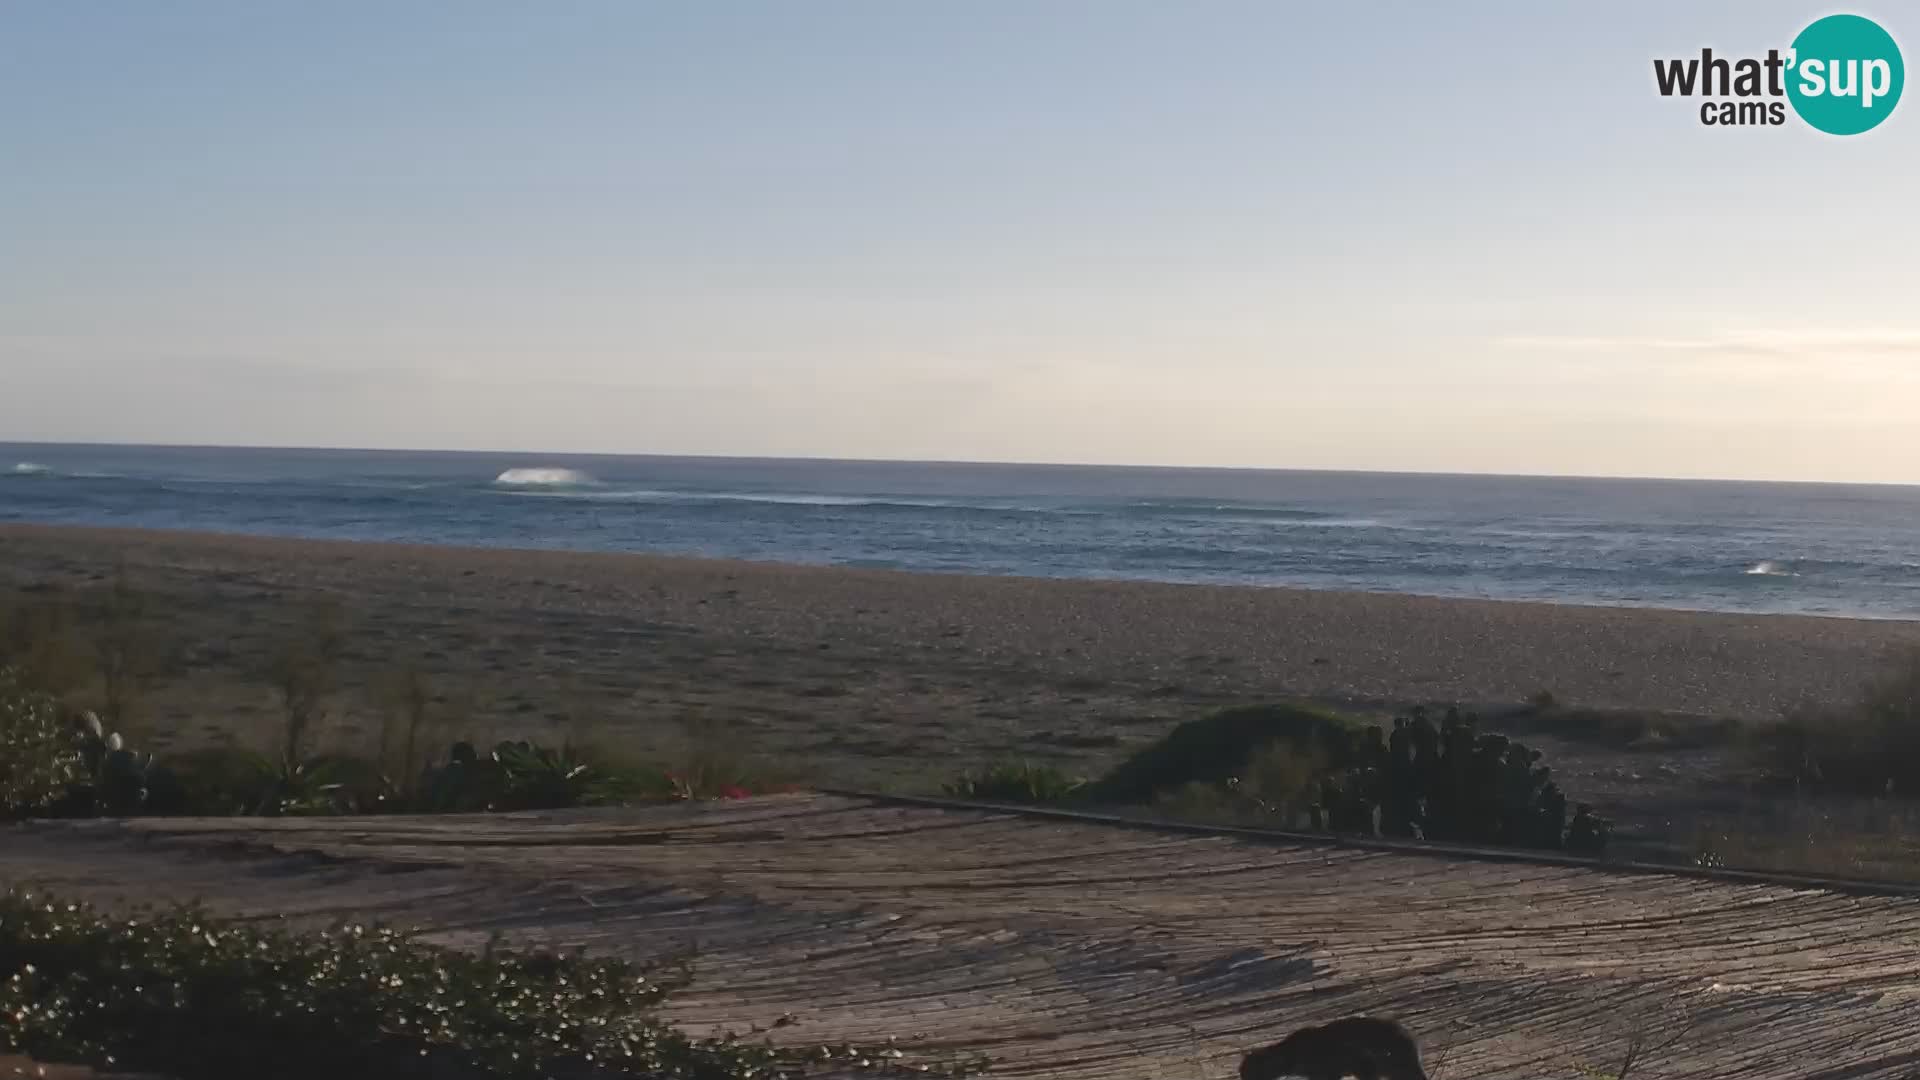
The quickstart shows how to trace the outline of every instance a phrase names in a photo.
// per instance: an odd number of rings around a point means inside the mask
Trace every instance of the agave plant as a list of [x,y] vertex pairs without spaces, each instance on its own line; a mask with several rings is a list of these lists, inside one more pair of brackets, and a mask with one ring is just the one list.
[[345,784],[339,776],[339,765],[325,758],[284,762],[273,775],[272,805],[262,809],[264,813],[293,816],[335,813],[351,808],[345,805]]
[[548,809],[575,806],[585,801],[595,779],[592,768],[565,749],[555,750],[520,741],[499,743],[491,755],[498,767],[501,781],[495,804],[488,808],[498,810]]
[[349,758],[321,756],[289,761],[233,746],[192,751],[175,758],[177,773],[157,764],[148,771],[148,812],[188,812],[205,815],[296,816],[356,812],[377,807],[381,793],[380,781],[374,770]]
[[446,812],[496,811],[563,807],[577,804],[591,780],[587,766],[563,754],[525,742],[502,741],[483,758],[469,742],[454,743],[444,766],[430,768],[420,787],[424,808]]

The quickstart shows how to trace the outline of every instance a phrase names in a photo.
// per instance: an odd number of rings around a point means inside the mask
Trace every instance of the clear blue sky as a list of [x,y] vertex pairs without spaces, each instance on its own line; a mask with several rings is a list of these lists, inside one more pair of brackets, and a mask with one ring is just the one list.
[[[1653,57],[1763,53],[1830,9],[1795,3],[1368,4],[1029,2],[113,3],[0,2],[0,439],[667,452],[1920,481],[1920,93],[1871,134],[1842,140],[1804,128],[1702,128],[1694,104],[1656,96]],[[1920,61],[1920,5],[1850,9],[1879,19]]]

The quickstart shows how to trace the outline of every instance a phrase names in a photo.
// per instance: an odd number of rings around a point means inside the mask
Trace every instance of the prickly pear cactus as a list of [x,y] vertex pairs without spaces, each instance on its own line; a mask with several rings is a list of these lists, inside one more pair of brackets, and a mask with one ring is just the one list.
[[119,741],[117,733],[110,742],[110,747],[95,777],[95,798],[98,812],[113,816],[125,816],[141,812],[144,808],[148,792],[148,772],[152,765],[152,756],[137,754],[120,746],[113,746]]
[[[1358,788],[1378,811],[1378,829],[1382,834],[1470,844],[1492,844],[1551,849],[1565,848],[1589,855],[1604,851],[1611,825],[1586,809],[1569,825],[1566,799],[1552,781],[1539,752],[1499,734],[1480,732],[1475,715],[1450,707],[1436,726],[1422,708],[1396,720],[1392,733],[1383,741],[1371,731],[1365,747],[1366,761],[1339,782],[1328,785],[1328,797]],[[1335,828],[1353,825],[1361,817],[1351,808],[1328,806]]]

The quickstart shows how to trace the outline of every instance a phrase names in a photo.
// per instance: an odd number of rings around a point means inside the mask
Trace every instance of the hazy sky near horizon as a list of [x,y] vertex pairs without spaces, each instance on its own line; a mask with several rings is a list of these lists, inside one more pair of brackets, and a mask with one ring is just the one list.
[[958,2],[212,3],[0,3],[0,439],[876,457],[1920,482],[1920,99],[1862,137],[1828,138],[1802,126],[1718,129],[1653,90],[1653,57],[1764,54],[1831,9],[1875,16],[1920,60],[1920,7],[1739,2],[1685,4]]

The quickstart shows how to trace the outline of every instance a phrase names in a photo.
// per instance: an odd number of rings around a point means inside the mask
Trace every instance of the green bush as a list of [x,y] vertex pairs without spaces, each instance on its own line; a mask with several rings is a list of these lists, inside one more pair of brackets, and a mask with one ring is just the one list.
[[424,944],[389,929],[349,925],[318,933],[296,933],[221,920],[191,909],[110,920],[89,909],[15,891],[0,895],[0,1049],[38,1059],[152,1071],[201,1080],[332,1080],[344,1076],[691,1078],[801,1077],[813,1072],[906,1071],[891,1046],[781,1050],[732,1038],[693,1039],[655,1018],[660,1003],[686,979],[684,969],[664,980],[618,960],[491,949],[476,955]]
[[1182,723],[1161,740],[1135,754],[1104,777],[1088,785],[1086,795],[1092,801],[1120,805],[1145,805],[1192,783],[1221,784],[1241,776],[1262,750],[1280,743],[1300,753],[1316,756],[1330,768],[1344,768],[1356,760],[1360,732],[1350,720],[1321,711],[1285,705],[1263,705],[1227,709],[1197,720]]
[[1755,736],[1763,767],[1775,776],[1811,791],[1875,796],[1890,795],[1910,798],[1920,796],[1920,648],[1897,656],[1851,707],[1838,709],[1802,709],[1788,716],[1779,726]]
[[945,793],[953,797],[995,802],[1018,803],[1055,803],[1070,800],[1083,790],[1084,782],[1069,776],[1055,767],[1021,762],[1002,762],[979,771],[965,774],[943,787]]
[[1396,719],[1391,733],[1329,714],[1287,705],[1234,708],[1183,725],[1084,789],[1088,801],[1127,805],[1153,805],[1214,820],[1261,819],[1281,826],[1460,843],[1504,845],[1600,853],[1606,847],[1611,825],[1580,805],[1569,822],[1567,802],[1534,751],[1503,736],[1480,732],[1475,716],[1450,708],[1437,726],[1422,709]]
[[1319,742],[1297,743],[1286,740],[1277,740],[1257,749],[1236,776],[1227,782],[1233,794],[1288,829],[1315,824],[1315,812],[1319,804],[1322,780],[1332,769],[1324,744]]

